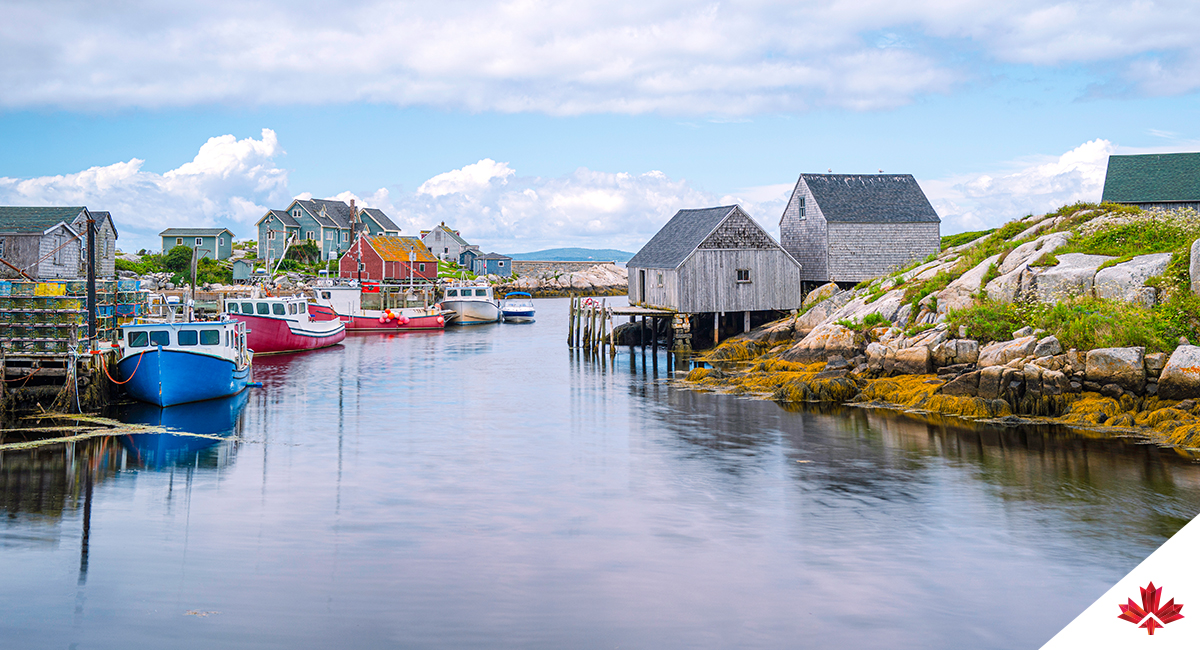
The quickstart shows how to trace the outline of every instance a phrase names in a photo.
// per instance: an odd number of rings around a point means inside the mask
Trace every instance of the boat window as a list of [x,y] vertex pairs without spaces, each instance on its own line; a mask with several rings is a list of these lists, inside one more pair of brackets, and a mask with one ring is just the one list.
[[227,311],[231,313],[238,313],[238,307],[237,303],[232,302],[227,304]]
[[457,297],[457,290],[455,289],[448,289],[447,292],[447,297]]
[[150,331],[150,344],[153,346],[170,346],[170,331]]
[[241,309],[242,313],[250,314],[254,314],[254,307],[253,303],[245,302],[247,303],[241,303]]
[[295,315],[299,313],[298,305],[295,303],[289,303],[288,308],[288,314]]
[[326,299],[327,300],[331,298],[331,292],[327,291],[322,291],[321,294],[322,299]]
[[220,345],[221,339],[221,334],[219,330],[213,329],[200,330],[200,343],[203,345]]
[[198,339],[197,330],[179,330],[177,335],[179,346],[192,346],[197,345]]
[[149,338],[147,332],[143,331],[135,331],[128,334],[128,342],[130,347],[147,347]]
[[268,303],[257,303],[257,313],[260,315],[269,315],[270,311],[270,307]]
[[488,294],[487,293],[486,289],[476,289],[475,291],[475,295],[478,296],[485,296]]
[[230,335],[228,330],[227,330],[224,337],[225,343],[225,347],[230,347]]
[[272,306],[274,315],[286,315],[286,309],[283,303],[274,303]]

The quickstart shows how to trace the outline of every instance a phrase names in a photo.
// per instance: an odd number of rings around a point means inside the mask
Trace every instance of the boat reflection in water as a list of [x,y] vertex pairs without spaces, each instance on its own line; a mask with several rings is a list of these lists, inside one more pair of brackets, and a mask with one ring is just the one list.
[[249,390],[227,397],[162,408],[143,402],[130,403],[121,409],[120,419],[126,422],[159,426],[181,433],[141,434],[121,436],[121,444],[135,457],[138,464],[149,469],[154,469],[184,464],[207,465],[224,465],[225,454],[204,453],[238,432],[241,427],[241,416],[249,398]]

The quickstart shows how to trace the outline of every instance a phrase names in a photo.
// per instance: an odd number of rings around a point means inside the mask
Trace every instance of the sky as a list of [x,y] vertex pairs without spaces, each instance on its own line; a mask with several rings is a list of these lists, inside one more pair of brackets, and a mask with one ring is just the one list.
[[228,226],[240,239],[254,238],[254,224],[269,208],[284,209],[293,197],[342,198],[385,210],[407,235],[444,221],[486,250],[514,253],[564,246],[637,250],[679,209],[738,203],[775,236],[783,208],[800,172],[914,174],[942,219],[942,234],[994,227],[1010,219],[1100,197],[1109,154],[1200,150],[1200,3],[939,0],[823,2],[753,0],[744,2],[624,1],[401,2],[240,0],[199,3],[0,0],[0,205],[81,205],[114,213],[122,250],[158,249],[157,232],[167,227]]

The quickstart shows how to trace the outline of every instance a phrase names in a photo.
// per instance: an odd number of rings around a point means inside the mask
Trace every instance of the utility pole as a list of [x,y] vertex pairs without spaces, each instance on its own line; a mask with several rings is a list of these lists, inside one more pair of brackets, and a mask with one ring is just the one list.
[[96,279],[95,254],[95,221],[89,212],[87,216],[86,225],[87,229],[86,238],[88,263],[87,272],[88,318],[88,332],[89,346],[92,352],[97,349],[96,344],[98,323],[97,324]]

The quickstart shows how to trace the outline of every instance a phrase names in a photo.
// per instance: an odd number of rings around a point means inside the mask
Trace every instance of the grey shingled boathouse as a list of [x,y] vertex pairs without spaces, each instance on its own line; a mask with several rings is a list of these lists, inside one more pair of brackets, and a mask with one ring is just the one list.
[[801,174],[780,221],[782,246],[803,265],[802,278],[806,288],[829,282],[852,284],[884,274],[940,251],[940,219],[913,176],[889,174],[870,175],[854,174]]
[[[700,323],[731,329],[750,329],[752,315],[758,314],[763,321],[775,312],[799,308],[801,303],[800,284],[801,265],[777,242],[737,205],[700,209],[680,210],[627,264],[630,304],[661,309],[692,316],[706,314],[712,317],[695,319]],[[690,332],[692,318],[676,318],[676,331],[685,324]]]

